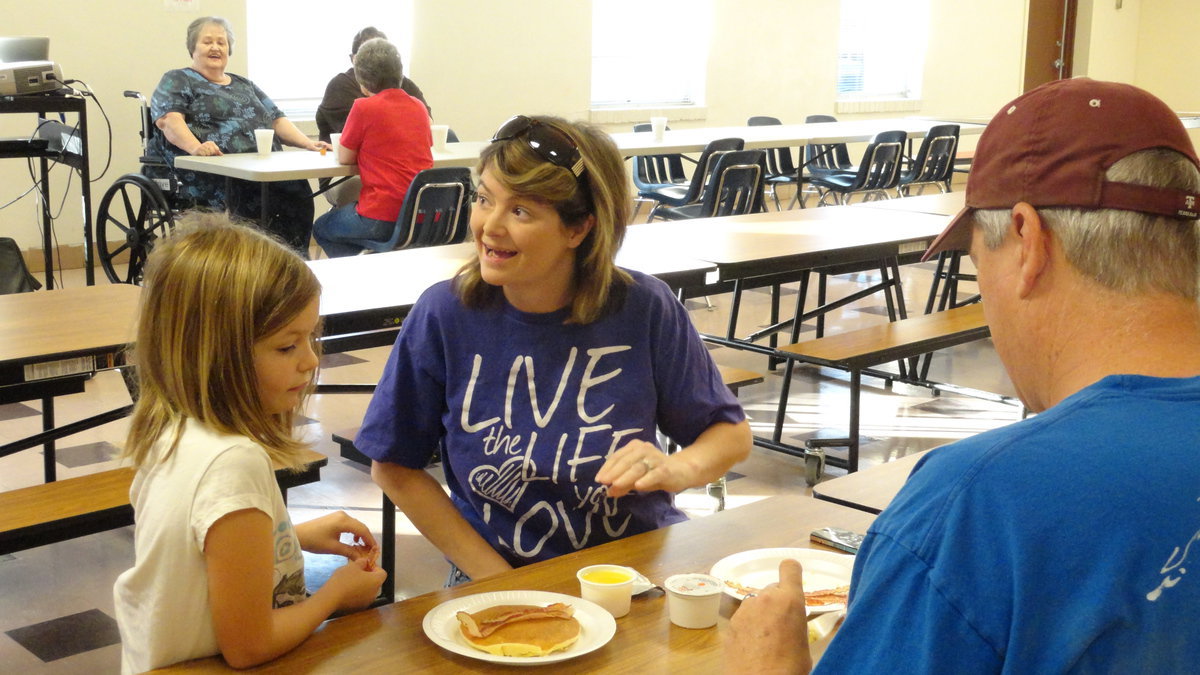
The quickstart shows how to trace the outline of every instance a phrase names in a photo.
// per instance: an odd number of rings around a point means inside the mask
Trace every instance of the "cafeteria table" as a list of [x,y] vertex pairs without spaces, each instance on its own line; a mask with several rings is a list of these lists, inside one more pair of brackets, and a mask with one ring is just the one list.
[[[709,570],[714,563],[729,555],[754,549],[784,547],[828,549],[809,540],[810,531],[830,525],[865,533],[875,516],[801,495],[781,495],[584,550],[449,589],[440,590],[328,621],[296,649],[254,671],[266,673],[394,673],[529,672],[521,669],[452,653],[436,645],[421,629],[426,613],[448,600],[485,592],[536,590],[579,596],[575,571],[587,565],[609,563],[631,566],[659,585],[671,574]],[[592,652],[544,666],[556,673],[600,673],[657,672],[718,673],[722,668],[722,635],[739,601],[723,595],[717,627],[708,629],[682,629],[669,623],[664,592],[653,589],[633,599],[630,614],[616,620],[616,634],[607,644]],[[177,664],[154,672],[179,673],[232,672],[219,656]],[[398,573],[404,574],[404,561],[399,562]]]
[[864,511],[873,514],[880,514],[891,502],[907,480],[917,462],[932,450],[925,450],[861,469],[859,471],[818,483],[813,488],[813,496],[817,499]]

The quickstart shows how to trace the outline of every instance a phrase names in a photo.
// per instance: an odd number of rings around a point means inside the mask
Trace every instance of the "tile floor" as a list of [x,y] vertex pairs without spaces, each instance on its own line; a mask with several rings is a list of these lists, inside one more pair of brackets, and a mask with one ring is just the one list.
[[[0,672],[25,673],[118,672],[119,656],[111,590],[115,577],[133,562],[132,527],[0,557]],[[878,380],[864,378],[862,463],[866,466],[946,443],[1020,418],[1018,409],[1009,405],[901,385],[886,389]],[[331,459],[319,483],[293,489],[288,495],[293,519],[301,521],[341,508],[380,530],[380,495],[364,467],[340,458],[331,433],[356,426],[369,398],[365,394],[315,396],[302,430]],[[789,398],[785,437],[800,445],[805,438],[844,435],[848,400],[846,375],[826,369],[799,368]],[[756,447],[750,458],[729,474],[727,509],[781,492],[806,492],[803,460]],[[930,374],[932,379],[999,394],[1014,394],[988,340],[937,353]],[[441,556],[401,516],[397,534],[397,599],[439,588],[448,568]],[[57,454],[60,478],[111,468],[126,427],[119,421],[60,442]],[[740,397],[758,435],[769,435],[779,391],[780,373],[767,371],[763,357],[718,347],[712,352],[717,362],[767,373],[765,382],[741,389]],[[99,373],[88,383],[86,393],[59,398],[56,407],[60,421],[68,421],[130,402],[117,373]],[[386,357],[387,347],[326,356],[321,380],[338,383],[374,381]],[[41,482],[41,450],[28,450],[0,460],[0,491]],[[40,430],[39,402],[0,406],[0,438],[18,438]],[[881,300],[874,296],[837,312],[826,325],[831,332],[881,321]],[[702,331],[723,332],[729,296],[713,296],[711,309],[701,301],[688,301],[693,320]],[[902,270],[908,307],[922,308],[931,273],[929,266],[913,265]],[[766,313],[766,293],[751,292],[744,302],[742,330],[747,331]],[[715,502],[699,489],[680,494],[679,503],[697,518],[712,512]],[[310,581],[323,579],[340,559],[312,555],[308,560]],[[830,296],[872,282],[872,274],[837,277]],[[82,275],[66,273],[67,284],[82,284]]]

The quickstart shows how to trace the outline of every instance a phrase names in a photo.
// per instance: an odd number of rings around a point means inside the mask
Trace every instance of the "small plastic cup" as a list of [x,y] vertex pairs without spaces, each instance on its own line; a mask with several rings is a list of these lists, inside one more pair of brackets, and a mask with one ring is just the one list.
[[667,593],[669,618],[672,623],[685,629],[702,629],[714,626],[717,622],[722,594],[722,582],[715,577],[706,574],[691,573],[674,575],[666,579],[663,586]]
[[274,133],[273,129],[256,129],[254,132],[257,150],[257,154],[261,157],[269,156],[271,152]]
[[653,135],[655,141],[663,141],[667,123],[667,117],[651,117],[650,119]]
[[602,607],[616,618],[624,617],[630,611],[633,583],[638,573],[626,566],[606,565],[594,565],[582,568],[576,573],[581,587],[581,597]]
[[432,139],[432,147],[435,151],[442,152],[446,150],[449,127],[448,125],[436,125],[431,125]]
[[330,136],[330,143],[333,149],[334,154],[336,158],[340,146],[341,133],[332,133]]

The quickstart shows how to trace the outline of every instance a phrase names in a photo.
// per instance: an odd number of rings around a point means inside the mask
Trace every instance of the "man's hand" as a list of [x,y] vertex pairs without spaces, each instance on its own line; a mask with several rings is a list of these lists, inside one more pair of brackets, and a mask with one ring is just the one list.
[[809,673],[812,667],[808,638],[806,607],[802,582],[802,568],[797,561],[788,559],[781,562],[779,572],[780,582],[767,587],[755,597],[746,598],[731,619],[730,630],[726,633],[724,656],[726,673],[751,673],[758,675],[769,673]]

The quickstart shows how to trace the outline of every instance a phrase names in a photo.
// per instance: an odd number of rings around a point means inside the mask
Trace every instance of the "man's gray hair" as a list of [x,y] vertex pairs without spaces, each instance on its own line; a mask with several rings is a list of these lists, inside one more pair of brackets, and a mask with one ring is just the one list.
[[[1053,235],[1058,237],[1067,260],[1082,273],[1108,288],[1123,293],[1165,292],[1200,301],[1200,222],[1114,209],[1090,210],[1066,208],[1039,208],[1038,212]],[[1107,180],[1200,192],[1200,171],[1183,155],[1166,149],[1151,149],[1135,153],[1116,162],[1106,173]],[[1010,221],[1010,209],[977,210],[972,217],[976,227],[980,228],[984,245],[991,249],[999,247],[1004,240]]]
[[230,24],[227,20],[221,17],[211,16],[205,16],[192,21],[187,28],[186,43],[189,55],[193,54],[201,32],[204,27],[208,25],[218,25],[225,31],[228,45],[228,55],[232,57],[235,38],[234,33]]
[[397,49],[393,44],[382,38],[373,38],[363,43],[355,56],[354,65],[355,76],[360,85],[372,93],[376,93],[391,88],[400,88],[403,77],[401,60]]

